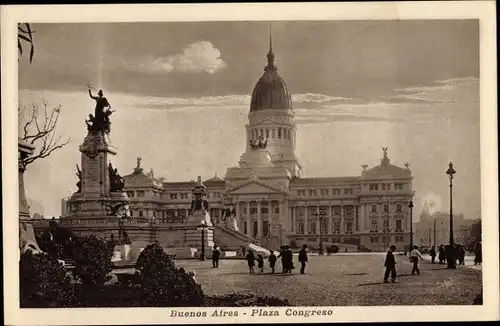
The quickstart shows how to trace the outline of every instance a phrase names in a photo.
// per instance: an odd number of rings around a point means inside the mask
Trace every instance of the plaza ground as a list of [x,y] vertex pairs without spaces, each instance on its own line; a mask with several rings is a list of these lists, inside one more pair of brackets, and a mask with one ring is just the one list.
[[[267,260],[264,274],[249,274],[245,260],[221,260],[217,269],[213,269],[211,261],[200,262],[196,260],[178,260],[175,265],[196,272],[196,278],[207,295],[222,294],[237,291],[248,291],[263,295],[277,296],[289,300],[291,305],[323,306],[354,306],[415,305],[471,305],[475,297],[482,291],[482,271],[461,265],[455,270],[446,270],[446,265],[432,264],[427,261],[420,264],[421,275],[411,276],[412,266],[406,256],[396,256],[398,277],[398,284],[382,284],[384,255],[375,253],[373,254],[343,254],[328,256],[310,256],[305,276],[299,273],[299,264],[294,256],[295,269],[291,275],[271,274]],[[277,271],[281,271],[281,264],[278,260]]]

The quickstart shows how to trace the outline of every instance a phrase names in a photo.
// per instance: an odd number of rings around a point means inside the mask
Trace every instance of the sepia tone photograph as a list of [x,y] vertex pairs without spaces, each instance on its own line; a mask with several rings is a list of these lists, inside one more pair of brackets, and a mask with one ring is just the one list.
[[498,219],[498,215],[485,214],[482,115],[480,18],[420,19],[245,20],[92,22],[17,21],[17,95],[19,255],[19,308],[101,308],[156,307],[169,308],[164,318],[223,317],[255,317],[334,318],[334,307],[443,306],[483,306],[483,260],[498,270],[498,258],[483,256],[485,219]]

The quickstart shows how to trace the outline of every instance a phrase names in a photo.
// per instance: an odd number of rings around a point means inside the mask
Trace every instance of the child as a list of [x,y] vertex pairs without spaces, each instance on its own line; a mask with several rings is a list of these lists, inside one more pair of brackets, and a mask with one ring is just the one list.
[[268,259],[269,260],[270,268],[272,269],[272,273],[276,272],[275,271],[275,265],[277,258],[275,254],[274,255],[274,251],[270,250],[270,255]]
[[258,254],[257,260],[258,264],[258,267],[260,271],[260,273],[263,273],[264,271],[264,262],[263,258],[261,254]]
[[389,283],[388,279],[390,273],[392,283],[396,283],[396,270],[395,265],[396,265],[394,256],[393,252],[395,251],[396,247],[393,245],[391,245],[388,252],[387,252],[385,261],[384,265],[385,269],[384,279],[384,283]]

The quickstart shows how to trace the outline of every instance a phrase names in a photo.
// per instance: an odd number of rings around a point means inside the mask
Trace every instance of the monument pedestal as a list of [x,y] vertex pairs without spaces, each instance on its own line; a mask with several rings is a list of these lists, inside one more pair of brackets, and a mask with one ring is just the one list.
[[[190,248],[196,248],[198,251],[198,258],[200,255],[202,244],[202,240],[204,244],[205,254],[205,258],[210,258],[214,244],[213,237],[213,226],[210,219],[210,215],[206,212],[200,210],[189,216],[186,224],[185,235],[185,239],[184,246],[190,250]],[[202,231],[201,225],[205,225]]]

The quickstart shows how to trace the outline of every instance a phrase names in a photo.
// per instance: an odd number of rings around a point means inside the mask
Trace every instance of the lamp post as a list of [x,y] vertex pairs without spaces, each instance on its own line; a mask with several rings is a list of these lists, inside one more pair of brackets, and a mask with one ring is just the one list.
[[322,207],[319,208],[319,212],[317,215],[319,219],[320,224],[319,231],[319,244],[318,253],[319,255],[323,255],[323,241],[322,236],[323,220],[326,215],[326,213]]
[[456,172],[453,167],[453,163],[450,161],[448,170],[446,172],[449,178],[450,198],[450,205],[449,236],[449,241],[447,259],[447,269],[455,269],[456,267],[455,253],[454,244],[453,221],[453,205],[452,200],[453,176]]
[[410,211],[410,246],[409,250],[411,251],[413,247],[413,224],[412,213],[414,205],[413,202],[413,198],[415,194],[414,190],[410,199],[409,207]]
[[201,251],[199,260],[201,261],[205,261],[205,230],[207,227],[205,220],[202,220],[200,224],[198,226],[197,230],[201,230]]

